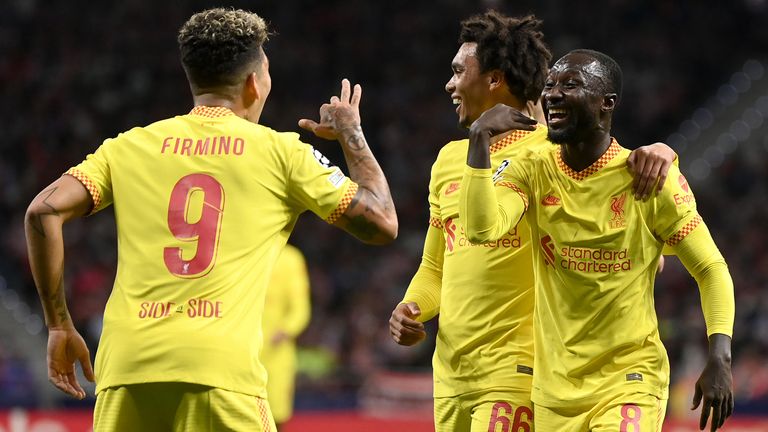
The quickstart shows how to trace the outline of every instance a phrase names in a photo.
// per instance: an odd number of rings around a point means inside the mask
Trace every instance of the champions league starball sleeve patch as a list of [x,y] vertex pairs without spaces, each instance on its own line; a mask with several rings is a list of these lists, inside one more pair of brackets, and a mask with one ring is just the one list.
[[509,165],[509,160],[504,159],[501,163],[497,169],[492,177],[492,181],[495,183],[501,176],[503,172]]
[[323,167],[333,170],[328,177],[328,181],[337,189],[343,184],[347,177],[343,172],[318,150],[311,146],[310,145],[312,154],[317,162]]
[[326,168],[330,168],[334,166],[327,157],[326,157],[319,151],[313,147],[311,147],[312,153],[313,155],[320,165]]

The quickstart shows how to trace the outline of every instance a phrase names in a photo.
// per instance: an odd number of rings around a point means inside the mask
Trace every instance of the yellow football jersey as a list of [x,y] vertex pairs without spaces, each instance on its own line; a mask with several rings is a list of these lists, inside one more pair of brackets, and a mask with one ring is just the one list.
[[562,161],[559,146],[517,159],[499,174],[495,183],[497,196],[516,194],[524,199],[537,251],[534,256],[537,281],[535,313],[535,360],[532,398],[535,404],[550,407],[573,407],[595,403],[609,393],[630,391],[646,393],[666,400],[669,386],[669,365],[666,351],[660,339],[653,295],[653,286],[658,262],[664,244],[675,245],[702,222],[696,210],[695,200],[687,182],[676,166],[670,168],[669,179],[661,192],[644,202],[635,200],[631,191],[632,176],[625,165],[629,152],[614,140],[600,159],[584,170],[575,172]]
[[[448,143],[441,150],[433,166],[429,188],[430,226],[442,230],[445,242],[438,251],[424,250],[425,255],[440,254],[434,261],[442,265],[442,278],[438,293],[421,292],[428,289],[415,277],[402,301],[418,301],[426,297],[439,298],[439,327],[433,359],[434,397],[447,397],[474,391],[502,387],[508,387],[526,390],[530,389],[533,370],[533,329],[534,285],[532,256],[529,229],[525,219],[498,240],[483,244],[474,244],[469,241],[459,215],[459,189],[465,164],[468,145],[467,139]],[[546,128],[540,126],[535,132],[515,131],[491,146],[491,165],[500,172],[524,149],[553,147],[546,139]]]
[[261,325],[265,293],[271,270],[299,215],[307,209],[331,223],[345,211],[358,186],[309,145],[300,142],[297,133],[280,133],[240,118],[226,108],[197,107],[191,113],[130,130],[106,141],[80,164],[66,172],[80,180],[91,194],[96,212],[113,203],[118,235],[118,263],[115,283],[104,313],[104,327],[96,358],[97,392],[108,387],[145,382],[189,382],[265,397],[266,374],[258,359],[262,344]]

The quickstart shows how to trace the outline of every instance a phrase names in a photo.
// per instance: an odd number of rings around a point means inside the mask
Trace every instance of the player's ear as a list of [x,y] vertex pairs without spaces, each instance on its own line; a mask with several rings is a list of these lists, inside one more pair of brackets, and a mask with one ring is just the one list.
[[492,91],[500,88],[505,85],[505,77],[502,71],[498,69],[494,69],[488,73],[488,78],[489,89]]
[[604,95],[601,110],[605,112],[609,112],[614,110],[617,104],[618,100],[618,95],[615,93],[609,93]]
[[243,92],[242,94],[244,106],[248,107],[252,105],[257,100],[261,98],[260,89],[259,91],[257,72],[253,72],[248,74],[243,85]]

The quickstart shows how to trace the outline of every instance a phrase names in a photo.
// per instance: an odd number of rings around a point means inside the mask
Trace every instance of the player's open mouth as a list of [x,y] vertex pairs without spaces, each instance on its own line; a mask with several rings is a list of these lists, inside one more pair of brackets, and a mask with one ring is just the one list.
[[456,105],[456,113],[459,113],[459,111],[461,107],[461,103],[462,103],[461,99],[457,97],[453,97],[452,100],[453,104]]
[[568,113],[566,109],[558,108],[549,108],[548,111],[547,121],[550,126],[555,126],[565,121],[568,117]]

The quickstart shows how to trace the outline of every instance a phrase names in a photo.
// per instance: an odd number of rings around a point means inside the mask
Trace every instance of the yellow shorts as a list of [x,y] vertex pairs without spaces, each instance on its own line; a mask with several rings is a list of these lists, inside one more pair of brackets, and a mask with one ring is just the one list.
[[238,431],[275,432],[275,427],[268,403],[263,399],[257,397],[196,384],[170,382],[139,384],[108,388],[98,393],[94,414],[94,432],[111,431],[119,432],[128,431],[150,432],[155,431],[191,432]]
[[434,401],[435,432],[492,432],[533,431],[533,408],[530,399],[530,392],[513,389],[508,390],[497,388],[495,389],[478,391],[463,394],[452,397],[436,397]]
[[538,430],[545,431],[591,432],[660,432],[665,415],[667,400],[663,400],[653,395],[641,393],[623,393],[601,401],[590,408],[547,408],[539,405],[535,405],[535,425]]

